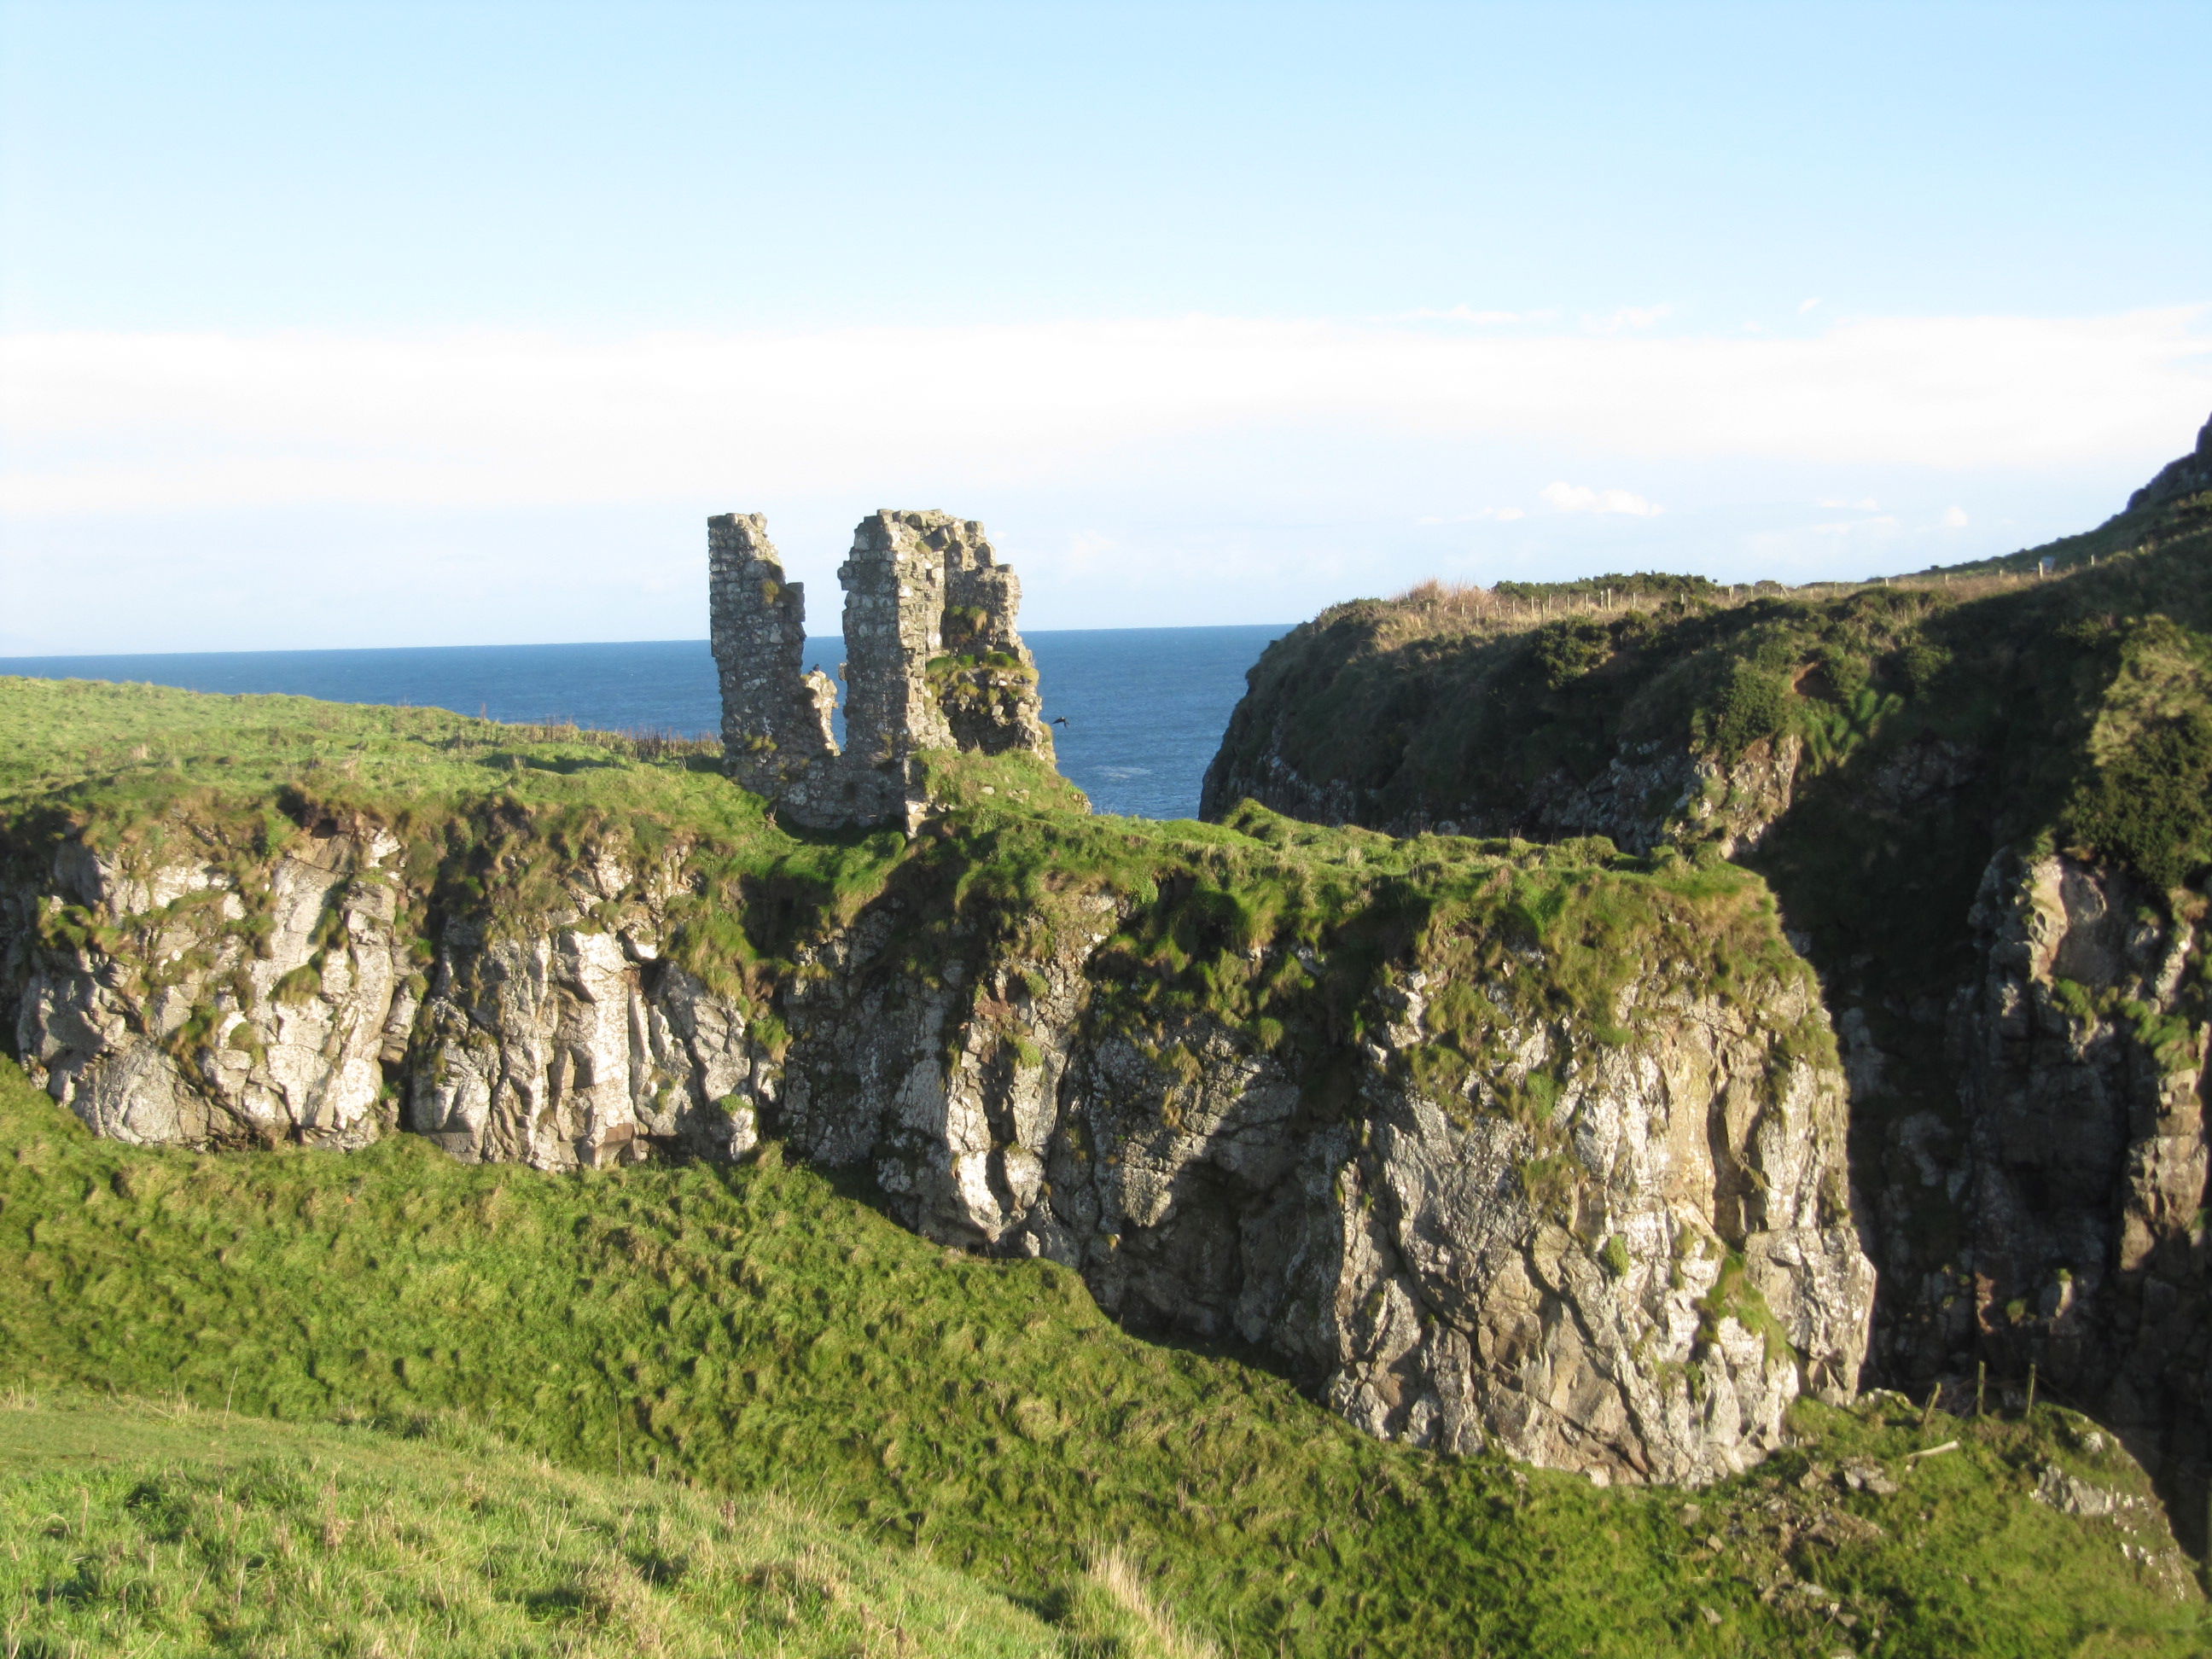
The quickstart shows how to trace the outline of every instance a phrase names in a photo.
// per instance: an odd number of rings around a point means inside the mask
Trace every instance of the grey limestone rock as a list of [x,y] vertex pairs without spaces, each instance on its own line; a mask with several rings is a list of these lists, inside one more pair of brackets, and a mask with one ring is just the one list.
[[[28,1071],[98,1133],[144,1144],[250,1144],[286,1140],[347,1148],[373,1141],[391,1122],[382,1067],[394,1006],[404,1003],[406,966],[394,927],[397,898],[384,866],[398,847],[386,835],[302,836],[249,888],[222,860],[173,860],[140,868],[70,841],[57,851],[44,903],[75,905],[96,925],[74,939],[63,933],[32,963],[17,1001],[16,1047]],[[101,935],[129,948],[102,948]]]
[[[1790,806],[1797,787],[1804,745],[1794,733],[1753,742],[1741,755],[1726,760],[1655,741],[1624,746],[1599,774],[1585,781],[1562,769],[1535,778],[1504,799],[1469,799],[1398,810],[1382,805],[1373,791],[1340,778],[1308,778],[1285,755],[1280,742],[1265,742],[1254,750],[1224,744],[1208,767],[1201,797],[1201,817],[1218,820],[1243,799],[1255,800],[1276,811],[1319,823],[1363,825],[1397,835],[1519,836],[1548,842],[1601,834],[1623,850],[1639,854],[1670,842],[1711,842],[1726,857],[1755,851]],[[1240,708],[1238,720],[1255,718]]]
[[[657,961],[658,909],[666,872],[585,867],[574,874],[569,901],[526,930],[504,927],[496,910],[441,916],[420,969],[423,895],[407,893],[392,869],[397,842],[373,825],[299,837],[248,884],[228,861],[132,864],[66,841],[31,909],[65,901],[95,925],[29,951],[15,995],[16,1047],[30,1075],[97,1133],[137,1143],[216,1146],[289,1142],[351,1150],[402,1127],[421,1131],[463,1158],[562,1169],[644,1156],[648,1146],[730,1156],[756,1143],[756,1102],[775,1086],[775,1066],[751,1041],[744,1015],[674,965]],[[617,932],[598,919],[619,900],[628,918]]]
[[[1338,1410],[1374,1433],[1456,1453],[1489,1446],[1603,1480],[1701,1482],[1742,1468],[1782,1441],[1785,1408],[1801,1391],[1848,1395],[1863,1355],[1873,1285],[1847,1210],[1841,1069],[1803,1035],[1822,1018],[1808,978],[1780,971],[1721,996],[1687,959],[1646,963],[1601,1032],[1547,1004],[1540,973],[1492,987],[1504,1065],[1440,1095],[1413,1082],[1436,985],[1409,961],[1382,970],[1340,1086],[1317,1093],[1297,1061],[1200,1009],[1162,1027],[1131,1006],[1109,941],[1133,899],[1066,895],[1048,926],[1010,933],[987,907],[941,915],[927,974],[903,955],[930,884],[899,885],[802,945],[791,969],[740,1003],[667,957],[672,903],[690,887],[687,848],[576,857],[527,910],[500,890],[410,890],[385,832],[359,824],[299,838],[248,878],[235,860],[100,857],[66,842],[33,891],[9,893],[0,911],[21,920],[65,900],[94,920],[75,938],[0,924],[26,1069],[100,1133],[196,1146],[288,1140],[348,1148],[409,1128],[465,1158],[565,1170],[671,1154],[734,1158],[769,1132],[817,1164],[866,1170],[905,1223],[951,1245],[1063,1261],[1131,1328],[1263,1346]],[[1503,1093],[1535,1068],[1559,1082],[1540,1115],[1506,1109]],[[756,1012],[765,996],[782,1023],[771,1042]]]
[[1158,1034],[1100,1021],[1094,952],[1118,921],[1105,900],[1045,957],[983,959],[970,975],[927,987],[876,963],[856,938],[787,1006],[794,1036],[780,1124],[790,1143],[819,1163],[868,1167],[901,1218],[927,1236],[991,1253],[1048,1255],[1079,1270],[1103,1306],[1133,1327],[1255,1343],[1283,1357],[1336,1409],[1376,1434],[1462,1453],[1489,1445],[1603,1480],[1700,1482],[1745,1468],[1782,1441],[1785,1408],[1802,1390],[1847,1398],[1864,1354],[1874,1279],[1848,1212],[1840,1071],[1790,1048],[1780,1034],[1821,1018],[1808,981],[1772,982],[1748,1006],[1724,1006],[1659,963],[1626,997],[1637,1036],[1624,1046],[1528,1008],[1509,1039],[1528,1065],[1562,1066],[1569,1081],[1548,1121],[1532,1124],[1469,1098],[1433,1098],[1409,1082],[1399,1054],[1424,1041],[1425,982],[1413,971],[1378,992],[1387,1036],[1359,1054],[1352,1102],[1325,1110],[1280,1060],[1208,1019]]
[[2212,1482],[2212,1413],[2206,1409],[2212,1306],[2204,1269],[2208,1158],[2202,1091],[2209,1031],[2188,979],[2203,946],[2198,926],[2170,918],[2124,872],[2059,854],[2028,858],[2007,851],[1990,862],[1973,915],[1982,972],[1952,1007],[1964,1113],[1959,1194],[1971,1242],[1959,1267],[1966,1290],[1957,1364],[1978,1356],[2014,1376],[2035,1363],[2047,1395],[2080,1406],[2115,1430],[2169,1488],[2201,1494]]

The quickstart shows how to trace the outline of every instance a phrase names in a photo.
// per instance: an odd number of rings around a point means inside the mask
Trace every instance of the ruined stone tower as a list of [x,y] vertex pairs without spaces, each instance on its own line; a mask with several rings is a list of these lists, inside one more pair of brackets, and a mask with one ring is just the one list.
[[1052,762],[1053,743],[1042,718],[1035,662],[1014,629],[1020,586],[1012,570],[999,563],[981,525],[939,512],[881,511],[861,521],[839,577],[845,590],[846,743],[842,753],[830,733],[836,689],[824,674],[801,672],[805,621],[802,588],[787,584],[759,515],[724,515],[709,520],[712,640],[723,690],[723,742],[732,776],[771,799],[793,821],[817,827],[898,822],[912,830],[928,803],[920,757],[925,751],[956,749],[996,754],[1024,750]]
[[836,688],[826,674],[801,672],[805,639],[803,585],[785,583],[781,562],[758,514],[726,514],[709,519],[710,633],[720,672],[724,749],[732,775],[757,793],[775,797],[823,759],[838,752],[830,726]]

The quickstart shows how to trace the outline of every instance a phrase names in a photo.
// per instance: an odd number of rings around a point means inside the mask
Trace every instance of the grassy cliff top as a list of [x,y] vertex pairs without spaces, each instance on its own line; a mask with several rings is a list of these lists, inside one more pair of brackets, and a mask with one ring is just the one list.
[[757,799],[727,788],[719,775],[719,746],[626,737],[566,726],[507,725],[432,708],[355,705],[284,696],[215,696],[148,684],[0,676],[0,814],[58,805],[107,821],[161,811],[190,797],[289,799],[373,805],[388,818],[460,809],[487,798],[503,797],[537,808],[622,806],[738,838],[757,833],[764,823]]
[[[434,1651],[536,1652],[560,1633],[589,1653],[649,1624],[677,1655],[742,1615],[758,1651],[927,1652],[964,1615],[975,1651],[1030,1652],[1039,1615],[1073,1654],[1143,1656],[1146,1623],[1085,1569],[1114,1547],[1181,1620],[1233,1650],[1302,1654],[1696,1655],[2178,1655],[2204,1650],[2204,1607],[2165,1549],[2141,1473],[2081,1419],[2056,1410],[1962,1421],[1880,1396],[1850,1412],[1802,1409],[1803,1446],[1698,1494],[1613,1488],[1486,1456],[1455,1462],[1370,1438],[1232,1355],[1140,1342],[1109,1323],[1070,1273],[1045,1261],[979,1261],[925,1243],[821,1176],[768,1157],[747,1166],[647,1166],[566,1176],[457,1163],[405,1136],[359,1152],[198,1154],[98,1141],[0,1061],[0,1381],[38,1394],[115,1390],[198,1406],[173,1418],[0,1417],[0,1627],[35,1650],[189,1652],[406,1650],[410,1628],[467,1636]],[[2070,1517],[2031,1495],[2063,1476],[2129,1498],[2119,1521]],[[410,1447],[354,1431],[264,1429],[244,1415],[303,1425],[353,1418],[428,1432]]]
[[[1363,600],[1334,607],[1270,647],[1255,668],[1215,766],[1224,775],[1256,775],[1282,762],[1308,781],[1355,791],[1368,821],[1454,817],[1471,804],[1520,802],[1548,774],[1587,781],[1613,762],[1674,751],[1735,760],[1761,742],[1794,735],[1806,744],[1811,776],[1841,767],[1877,739],[1936,738],[1993,758],[1990,815],[1997,839],[2043,836],[2131,865],[2160,889],[2197,879],[2212,854],[2212,496],[2197,496],[2118,519],[2091,535],[1970,568],[1846,587],[1717,589],[1614,580],[1508,592],[1425,587],[1396,600]],[[2059,567],[2048,580],[2030,574],[2046,555]]]
[[[497,927],[526,928],[577,905],[567,879],[586,860],[609,854],[672,924],[671,957],[747,1006],[766,1007],[809,944],[875,904],[897,913],[895,947],[912,973],[941,976],[952,953],[1013,944],[1049,951],[1057,928],[1096,924],[1095,898],[1107,895],[1122,923],[1101,959],[1123,1012],[1160,1028],[1201,1014],[1243,1029],[1256,1045],[1304,1042],[1309,1070],[1325,1047],[1359,1037],[1365,996],[1378,974],[1417,965],[1465,975],[1533,946],[1549,958],[1548,999],[1610,1030],[1616,994],[1628,977],[1658,962],[1725,995],[1756,995],[1805,971],[1782,939],[1771,899],[1758,878],[1709,860],[1625,859],[1601,839],[1554,847],[1310,826],[1255,808],[1219,824],[1094,816],[1073,787],[1027,757],[938,756],[930,761],[943,813],[921,834],[792,832],[723,775],[707,745],[657,744],[570,728],[510,726],[434,710],[332,704],[292,697],[215,696],[142,685],[0,678],[0,857],[36,887],[58,841],[78,837],[130,864],[186,861],[227,868],[250,910],[268,860],[302,837],[372,827],[392,839],[402,927],[431,930],[437,915],[473,907]],[[42,913],[51,941],[109,940],[112,921],[65,905]],[[1482,1046],[1486,1004],[1443,1037],[1461,1066]],[[1802,1040],[1824,1051],[1826,1033],[1808,1027]]]

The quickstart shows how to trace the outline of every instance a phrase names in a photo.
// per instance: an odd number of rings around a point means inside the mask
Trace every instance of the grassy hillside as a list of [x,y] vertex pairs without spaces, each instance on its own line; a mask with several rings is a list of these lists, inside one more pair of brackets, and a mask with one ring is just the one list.
[[2202,531],[2212,518],[2212,498],[2200,495],[2176,500],[2163,500],[2117,514],[2094,530],[2061,538],[2029,549],[1948,568],[1953,576],[2000,571],[2033,572],[2046,562],[2055,570],[2063,572],[2142,550],[2154,550]]
[[879,1545],[773,1500],[732,1500],[675,1482],[584,1475],[507,1451],[488,1436],[438,1424],[410,1438],[357,1428],[294,1426],[191,1406],[77,1398],[53,1405],[17,1392],[0,1405],[0,1644],[9,1654],[174,1656],[434,1653],[464,1659],[532,1656],[937,1656],[957,1659],[1067,1659],[1171,1653],[1097,1574],[1058,1626],[914,1554]]
[[[116,1455],[100,1477],[58,1474],[56,1430],[0,1427],[15,1513],[9,1619],[51,1652],[115,1650],[99,1622],[207,1605],[167,1552],[200,1556],[239,1611],[237,1650],[285,1651],[253,1619],[295,1618],[291,1651],[373,1652],[368,1638],[315,1633],[324,1601],[272,1587],[388,1570],[393,1653],[415,1607],[522,1652],[533,1605],[586,1650],[628,1618],[656,1620],[672,1652],[721,1619],[829,1607],[827,1594],[758,1565],[806,1547],[817,1516],[870,1540],[812,1545],[852,1584],[856,1650],[894,1607],[922,1644],[963,1607],[1011,1653],[1037,1628],[934,1572],[945,1568],[1060,1624],[1056,1640],[1116,1641],[1085,1564],[1113,1546],[1182,1618],[1238,1650],[1312,1654],[2146,1654],[2203,1652],[2212,1632],[2142,1508],[2118,1521],[2065,1516],[2030,1496],[2053,1469],[2139,1499],[2141,1474],[2076,1419],[2043,1407],[2031,1421],[1931,1419],[1892,1396],[1851,1413],[1805,1410],[1806,1449],[1700,1494],[1613,1489],[1485,1458],[1456,1462],[1370,1440],[1237,1358],[1139,1342],[1105,1321],[1073,1275],[1047,1262],[981,1262],[924,1244],[819,1176],[769,1156],[744,1167],[642,1167],[562,1177],[459,1164],[404,1136],[359,1153],[193,1154],[96,1141],[0,1062],[0,1374],[17,1386],[159,1395],[298,1425],[346,1419],[455,1425],[411,1456],[444,1456],[488,1495],[469,1518],[446,1507],[426,1462],[302,1470],[335,1442],[227,1426],[225,1443],[276,1461],[265,1485],[198,1464],[161,1477],[114,1472],[176,1454],[88,1418],[67,1432]],[[307,1516],[359,1514],[374,1559],[319,1560]],[[564,1505],[595,1530],[535,1564],[502,1557],[503,1540],[550,1535]],[[658,1587],[639,1549],[649,1527],[656,1552],[710,1562],[693,1586]],[[596,1481],[537,1476],[469,1445],[477,1430]],[[721,1522],[723,1495],[750,1517],[765,1495],[792,1506],[750,1534]],[[135,1564],[168,1600],[123,1601]]]

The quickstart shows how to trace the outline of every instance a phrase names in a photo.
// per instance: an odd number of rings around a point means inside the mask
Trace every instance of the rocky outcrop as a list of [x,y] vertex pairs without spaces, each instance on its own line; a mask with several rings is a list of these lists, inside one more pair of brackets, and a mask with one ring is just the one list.
[[[1802,1387],[1847,1396],[1863,1358],[1873,1279],[1850,1220],[1842,1163],[1843,1089],[1832,1065],[1790,1053],[1782,1034],[1820,1016],[1806,982],[1771,982],[1753,1006],[1727,1006],[1687,984],[1680,964],[1655,961],[1622,999],[1638,1035],[1623,1044],[1525,1009],[1499,1036],[1516,1059],[1470,1095],[1438,1095],[1409,1082],[1405,1058],[1425,1043],[1427,984],[1418,968],[1389,976],[1374,994],[1388,1017],[1358,1056],[1349,1109],[1318,1110],[1297,1072],[1233,1030],[1201,1019],[1157,1032],[1085,1018],[1086,957],[1116,922],[1103,906],[1048,960],[981,963],[978,980],[927,990],[842,963],[794,1002],[784,1131],[820,1162],[867,1164],[903,1219],[929,1235],[999,1252],[1051,1256],[1080,1270],[1103,1306],[1137,1327],[1248,1341],[1290,1359],[1340,1411],[1376,1434],[1464,1453],[1488,1445],[1603,1479],[1700,1482],[1742,1468],[1782,1439],[1784,1411]],[[1551,1066],[1565,1079],[1548,1111],[1516,1117],[1494,1096]]]
[[[866,1170],[902,1220],[948,1244],[1066,1261],[1131,1326],[1261,1346],[1371,1432],[1460,1452],[1489,1445],[1603,1480],[1703,1481],[1741,1468],[1778,1443],[1798,1392],[1849,1393],[1864,1350],[1871,1276],[1849,1218],[1843,1158],[1843,1089],[1811,984],[1785,957],[1725,989],[1706,982],[1698,942],[1652,950],[1600,1014],[1562,1011],[1542,950],[1522,946],[1483,988],[1496,1066],[1455,1074],[1424,1070],[1446,985],[1411,945],[1376,966],[1353,951],[1364,1040],[1334,1044],[1320,1029],[1264,1034],[1201,1006],[1163,1017],[1132,997],[1146,971],[1107,948],[1139,901],[1105,891],[1065,895],[1018,917],[978,898],[943,909],[945,886],[918,875],[805,940],[775,983],[720,993],[671,954],[674,908],[693,887],[685,850],[575,857],[528,907],[499,886],[410,885],[389,835],[358,822],[301,836],[258,867],[218,853],[96,854],[67,839],[38,882],[9,894],[9,984],[28,1071],[100,1132],[143,1141],[209,1146],[286,1139],[342,1147],[413,1129],[461,1156],[562,1170],[669,1152],[732,1157],[769,1132],[817,1164]],[[1255,972],[1337,973],[1326,950],[1263,943]]]
[[2015,1377],[2033,1364],[2049,1395],[2093,1413],[2201,1515],[2212,1463],[2212,1286],[2208,1286],[2207,1157],[2201,1085],[2208,1048],[2198,930],[2122,872],[2056,854],[2027,860],[2007,852],[1991,863],[1972,917],[1984,968],[1952,1010],[1963,1111],[1957,1198],[1969,1218],[1954,1283],[1964,1353]]
[[[42,886],[8,896],[21,927],[9,944],[16,1050],[29,1073],[97,1133],[142,1144],[222,1146],[293,1143],[351,1150],[404,1127],[425,1133],[460,1157],[565,1169],[644,1157],[650,1146],[726,1156],[755,1144],[755,1102],[776,1070],[749,1040],[745,1015],[658,955],[656,917],[669,872],[583,866],[564,902],[521,933],[502,926],[497,908],[427,916],[428,896],[406,890],[392,867],[398,844],[380,828],[359,825],[299,836],[258,869],[219,855],[143,863],[64,842]],[[612,933],[586,917],[622,895],[627,925]]]
[[1335,781],[1311,782],[1265,750],[1256,763],[1239,761],[1225,746],[1206,775],[1200,815],[1218,817],[1243,799],[1316,822],[1379,828],[1395,835],[1523,836],[1553,842],[1601,835],[1625,851],[1642,853],[1670,842],[1712,842],[1724,857],[1755,851],[1792,802],[1803,745],[1796,735],[1761,738],[1728,759],[1655,741],[1611,757],[1598,775],[1585,780],[1564,769],[1546,773],[1510,798],[1461,799],[1443,809],[1381,803]]
[[813,827],[897,823],[912,831],[932,805],[920,757],[931,751],[1030,752],[1051,763],[1054,747],[1042,714],[1035,664],[1015,628],[1021,590],[1012,570],[1000,564],[981,525],[939,512],[882,511],[861,521],[843,566],[847,743],[842,754],[830,732],[836,688],[824,674],[800,672],[805,625],[802,587],[787,584],[759,515],[726,515],[709,520],[712,641],[722,682],[724,746],[732,774],[799,823]]
[[[1611,708],[1655,625],[1642,613],[1613,617],[1607,624],[1577,617],[1518,633],[1496,628],[1401,640],[1392,630],[1410,625],[1380,601],[1340,606],[1271,645],[1255,668],[1203,781],[1200,816],[1218,821],[1246,799],[1314,823],[1359,825],[1403,836],[1425,833],[1563,840],[1596,835],[1638,854],[1670,842],[1712,843],[1729,856],[1755,851],[1792,804],[1806,752],[1802,737],[1785,728],[1759,732],[1738,743],[1699,742],[1679,718],[1639,731]],[[1608,662],[1553,683],[1559,659],[1577,652]]]
[[2130,496],[2125,510],[2130,514],[2153,509],[2203,492],[2212,491],[2212,418],[2200,430],[2193,451],[2165,466],[2148,484]]
[[1964,580],[1657,607],[1628,619],[1595,609],[1522,627],[1407,599],[1340,605],[1269,648],[1209,774],[1206,811],[1220,817],[1241,794],[1322,822],[1560,839],[1601,833],[1631,848],[1709,846],[1743,859],[1772,882],[1796,947],[1819,971],[1850,1080],[1858,1212],[1881,1276],[1869,1380],[1971,1406],[1978,1389],[2018,1404],[2029,1390],[2096,1414],[2154,1472],[2185,1540],[2202,1550],[2212,1470],[2212,1261],[2205,1237],[2206,830],[2203,828],[2205,605],[2212,430],[2136,496],[2121,530],[2057,544],[2059,580],[1967,571]]
[[47,882],[11,893],[16,1048],[27,1068],[96,1133],[137,1144],[206,1146],[290,1141],[350,1149],[374,1141],[392,1124],[385,1069],[406,1041],[410,965],[397,921],[398,897],[385,869],[397,843],[374,830],[356,836],[308,837],[245,882],[226,860],[173,858],[134,866],[70,839],[56,849]]

